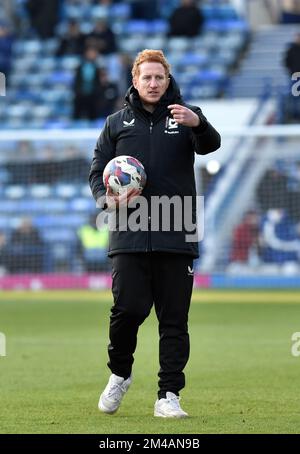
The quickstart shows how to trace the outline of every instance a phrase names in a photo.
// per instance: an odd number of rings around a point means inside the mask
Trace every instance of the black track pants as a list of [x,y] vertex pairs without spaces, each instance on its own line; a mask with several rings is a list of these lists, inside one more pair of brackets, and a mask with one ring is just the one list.
[[149,253],[130,253],[118,254],[112,257],[112,270],[113,282],[112,289],[114,300],[114,305],[111,310],[110,325],[110,343],[108,347],[109,360],[108,365],[114,374],[127,378],[131,373],[132,365],[134,360],[133,355],[136,348],[138,328],[149,314],[153,303],[159,323],[159,359],[160,363],[159,378],[159,397],[164,396],[165,392],[170,391],[176,393],[185,386],[185,379],[183,371],[189,357],[188,315],[193,284],[193,258],[187,255],[170,253],[151,252]]

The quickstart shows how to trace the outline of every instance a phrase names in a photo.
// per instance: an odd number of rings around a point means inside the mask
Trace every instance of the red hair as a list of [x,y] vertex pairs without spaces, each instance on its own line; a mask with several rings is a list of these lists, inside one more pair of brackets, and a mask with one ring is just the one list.
[[166,76],[169,77],[170,71],[170,66],[165,57],[163,53],[163,51],[159,50],[145,49],[138,54],[134,62],[132,70],[132,77],[135,78],[139,73],[139,65],[140,65],[145,62],[154,62],[161,63],[163,66],[165,70]]

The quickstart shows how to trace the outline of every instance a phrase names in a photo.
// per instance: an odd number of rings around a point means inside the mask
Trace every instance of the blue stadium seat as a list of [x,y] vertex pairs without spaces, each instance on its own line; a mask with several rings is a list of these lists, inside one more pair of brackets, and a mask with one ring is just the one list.
[[80,29],[83,34],[88,34],[92,32],[94,28],[93,22],[89,20],[89,21],[82,22],[81,20],[80,25]]
[[54,57],[50,56],[51,57],[47,57],[38,59],[37,70],[37,71],[42,72],[47,72],[55,70],[55,68],[58,66]]
[[232,5],[228,5],[224,4],[218,7],[218,11],[217,13],[220,19],[226,20],[230,19],[231,20],[238,20],[238,16],[237,12],[233,6]]
[[249,26],[246,21],[242,20],[226,20],[225,22],[224,20],[222,31],[226,32],[239,31],[245,33],[249,31]]
[[83,120],[74,120],[73,122],[73,126],[77,129],[85,129],[90,127],[91,126],[91,122],[90,121],[86,119],[81,119]]
[[55,271],[60,270],[62,265],[64,271],[76,271],[76,243],[74,239],[70,240],[71,236],[70,238],[67,234],[67,237],[63,236],[60,239],[51,241],[51,239],[45,238],[46,246],[48,249],[47,259],[48,259],[46,266],[47,266],[47,272],[51,272]]
[[56,199],[48,199],[44,200],[38,199],[33,199],[31,200],[27,200],[20,202],[19,203],[19,210],[21,211],[34,212],[45,212],[49,213],[54,212],[66,212],[67,210],[67,205],[65,201],[64,200]]
[[213,19],[206,22],[205,22],[204,26],[204,30],[209,31],[213,31],[221,33],[228,33],[234,31],[239,31],[244,33],[248,32],[249,28],[248,24],[243,20],[227,20]]
[[78,67],[80,63],[80,57],[75,55],[68,55],[70,56],[65,56],[58,59],[58,63],[59,67],[63,70],[70,70],[72,71]]
[[176,52],[180,51],[185,52],[190,49],[192,45],[192,41],[190,38],[180,37],[172,37],[174,38],[170,38],[168,44],[168,48],[170,52]]
[[196,98],[205,99],[215,97],[218,95],[219,87],[215,84],[204,84],[200,86],[194,86],[190,87],[188,94],[188,96],[192,99],[198,99]]
[[96,120],[92,123],[92,127],[97,128],[100,130],[103,128],[104,124],[106,119],[105,118],[101,118]]
[[186,52],[182,57],[179,63],[181,65],[185,67],[190,66],[195,66],[200,68],[202,66],[207,63],[208,58],[207,55],[198,53]]
[[82,212],[91,212],[95,210],[95,203],[93,199],[92,198],[91,193],[90,191],[89,198],[76,198],[70,201],[68,207],[68,211],[71,212],[77,211]]
[[65,119],[70,118],[72,114],[73,108],[72,104],[68,102],[69,103],[63,104],[57,103],[53,105],[53,115],[55,118],[56,119]]
[[49,198],[51,194],[51,186],[46,184],[34,184],[30,186],[29,191],[29,195],[34,198]]
[[131,13],[131,5],[125,2],[123,3],[112,4],[109,11],[109,15],[112,20],[126,20],[130,17]]
[[[168,51],[166,55],[171,66],[173,70],[173,75],[175,76],[177,70],[177,66],[180,62],[184,54],[184,51]],[[179,72],[182,73],[182,71]]]
[[244,45],[245,39],[245,38],[243,34],[238,32],[233,32],[235,33],[230,33],[226,35],[221,39],[218,41],[217,46],[219,49],[226,50],[239,50]]
[[18,212],[19,201],[13,200],[9,200],[5,199],[0,201],[0,212],[3,213],[11,213]]
[[68,20],[72,19],[79,20],[79,21],[85,16],[86,12],[86,6],[81,4],[74,5],[66,3],[64,5],[63,12],[63,16]]
[[229,19],[233,20],[237,20],[238,16],[237,12],[233,6],[225,4],[220,4],[222,5],[204,5],[201,7],[201,11],[206,21],[208,21],[214,19],[222,20],[224,21]]
[[44,125],[44,128],[47,129],[65,129],[71,126],[73,126],[71,120],[69,119],[62,119],[60,120],[56,119],[54,120],[46,121]]
[[28,105],[16,104],[18,105],[13,105],[7,106],[6,114],[7,114],[8,119],[12,120],[16,119],[20,120],[24,120],[30,116],[32,110],[32,106]]
[[107,262],[107,250],[106,248],[100,249],[101,248],[96,248],[94,249],[88,249],[84,250],[84,254],[83,252],[85,262],[89,263],[106,264]]
[[129,35],[136,34],[140,34],[145,35],[151,32],[151,22],[144,20],[130,20],[124,25],[124,29],[123,32]]
[[[9,172],[4,168],[1,168],[0,166],[0,200],[4,193],[4,185],[8,184],[11,178],[11,176]],[[1,110],[0,112],[0,119],[1,117]]]
[[90,10],[90,17],[93,21],[102,20],[107,20],[109,16],[109,9],[107,6],[103,5],[96,5],[98,6],[93,6]]
[[25,73],[13,72],[10,76],[10,85],[11,87],[15,87],[19,89],[23,87],[25,87],[24,74]]
[[128,38],[120,40],[120,42],[119,46],[120,50],[129,54],[135,54],[144,48],[145,48],[146,38],[141,37],[138,41],[135,37],[128,37]]
[[39,215],[34,217],[34,223],[36,227],[43,228],[53,228],[70,227],[77,228],[87,222],[87,216],[83,214],[75,213],[68,213],[70,214],[58,215],[51,214],[47,215]]
[[0,215],[0,230],[3,231],[9,232],[12,226],[12,218],[13,217],[1,214]]
[[152,21],[151,22],[151,29],[153,34],[165,34],[168,32],[169,26],[167,21],[162,19],[157,19]]
[[48,105],[44,104],[45,105],[40,105],[32,107],[31,110],[31,114],[33,119],[36,120],[43,120],[50,118],[53,113],[54,112],[52,107]]
[[73,72],[65,70],[60,70],[62,71],[56,71],[49,75],[47,79],[47,84],[52,85],[63,85],[69,87],[73,84],[74,74]]
[[43,54],[54,55],[58,47],[59,43],[59,42],[58,38],[55,37],[47,40],[44,40],[43,45]]
[[204,17],[205,21],[207,21],[216,17],[216,9],[214,6],[210,5],[204,5],[201,7],[201,11]]
[[234,63],[236,59],[236,53],[234,50],[230,49],[225,49],[227,50],[221,50],[216,52],[211,56],[210,60],[209,69],[213,66],[217,67],[216,66],[220,67],[221,65],[225,70],[225,67],[228,67]]
[[37,63],[37,60],[35,56],[23,56],[19,56],[14,58],[12,62],[12,72],[23,73],[25,73],[31,70],[36,67]]
[[76,231],[74,231],[74,229],[63,228],[59,228],[61,229],[46,229],[42,230],[42,235],[44,240],[50,243],[54,243],[53,242],[57,243],[61,242],[66,243],[72,243],[76,242],[77,238]]
[[42,52],[43,50],[43,42],[37,39],[33,39],[35,40],[31,40],[23,41],[21,47],[22,45],[22,52],[20,53],[27,54],[38,54]]
[[71,198],[76,196],[78,191],[76,185],[68,184],[59,184],[55,186],[54,190],[54,194],[58,197],[67,198]]
[[142,40],[140,42],[140,46],[138,47],[142,48],[159,49],[164,49],[166,46],[167,41],[164,36],[160,35],[154,35],[148,38],[146,38],[145,43],[141,42]]
[[70,94],[65,88],[59,87],[53,87],[51,91],[43,90],[40,94],[40,98],[41,102],[50,103],[52,104],[57,103],[64,103],[70,101]]
[[195,75],[194,80],[195,84],[197,82],[201,83],[210,82],[216,82],[221,81],[224,77],[224,73],[223,75],[220,71],[212,70],[201,70],[203,71],[199,71],[199,73]]
[[46,82],[48,77],[48,73],[41,74],[37,73],[30,73],[26,74],[22,74],[20,78],[15,84],[16,86],[21,87],[23,86],[30,90],[38,89],[38,90],[42,88]]
[[25,101],[27,106],[29,102],[34,104],[40,102],[41,98],[40,97],[40,93],[34,92],[29,89],[30,88],[26,88],[22,90],[17,89],[11,90],[10,91],[7,100],[12,104],[20,104],[25,105]]
[[11,185],[7,187],[4,190],[5,197],[12,199],[17,199],[24,198],[26,195],[27,189],[26,191],[26,186],[18,185]]

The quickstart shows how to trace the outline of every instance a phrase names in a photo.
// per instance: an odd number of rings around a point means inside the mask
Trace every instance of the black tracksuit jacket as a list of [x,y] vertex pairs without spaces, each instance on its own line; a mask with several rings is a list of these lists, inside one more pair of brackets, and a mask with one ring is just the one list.
[[[102,178],[104,169],[107,163],[116,156],[127,155],[135,157],[144,165],[147,176],[147,183],[143,191],[142,195],[150,201],[151,196],[192,196],[192,220],[196,224],[196,194],[194,172],[194,152],[204,155],[217,150],[220,146],[220,135],[206,119],[198,107],[185,104],[182,99],[175,80],[170,76],[170,84],[153,113],[149,113],[142,106],[137,90],[132,85],[125,96],[126,103],[123,109],[109,116],[97,142],[89,176],[89,180],[93,196],[97,200],[106,193]],[[119,253],[158,251],[187,254],[198,258],[198,242],[186,242],[186,231],[184,227],[181,231],[173,231],[171,219],[171,231],[124,231],[114,231],[110,232],[109,256]],[[167,106],[175,103],[184,105],[194,111],[199,117],[201,121],[198,127],[192,128],[177,124],[173,119]],[[149,207],[149,220],[152,214]]]

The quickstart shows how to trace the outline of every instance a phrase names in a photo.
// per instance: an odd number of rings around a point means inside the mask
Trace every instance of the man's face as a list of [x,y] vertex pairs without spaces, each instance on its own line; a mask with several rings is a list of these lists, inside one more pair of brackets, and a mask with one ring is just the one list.
[[133,79],[133,84],[139,93],[142,102],[146,104],[154,104],[158,103],[160,99],[163,95],[167,89],[169,84],[169,79],[166,74],[164,66],[160,63],[156,62],[144,62],[139,65],[139,72],[137,76]]

